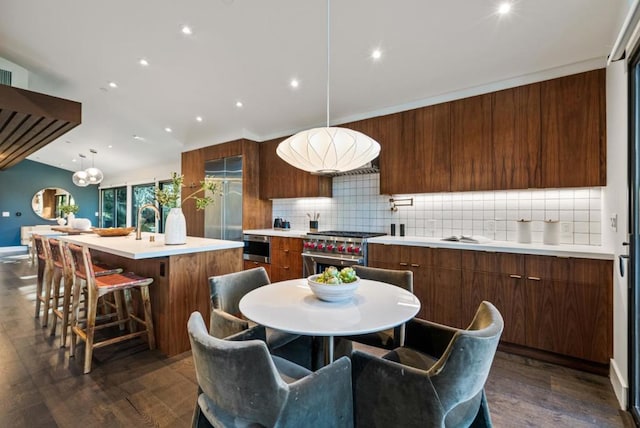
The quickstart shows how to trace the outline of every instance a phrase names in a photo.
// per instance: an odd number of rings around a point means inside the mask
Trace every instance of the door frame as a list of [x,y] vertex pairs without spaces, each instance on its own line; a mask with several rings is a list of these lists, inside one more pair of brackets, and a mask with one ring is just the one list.
[[[629,343],[628,350],[629,372],[629,398],[628,407],[635,421],[636,425],[640,425],[640,268],[640,214],[640,195],[638,191],[640,187],[640,47],[636,47],[628,62],[628,179],[629,223],[628,232],[629,258],[627,279],[628,283],[628,293],[629,323],[628,327]],[[623,263],[622,259],[618,262]]]

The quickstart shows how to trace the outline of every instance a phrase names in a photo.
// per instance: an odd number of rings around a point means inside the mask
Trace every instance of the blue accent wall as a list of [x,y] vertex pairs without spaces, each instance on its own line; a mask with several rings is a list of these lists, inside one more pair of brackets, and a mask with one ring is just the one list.
[[0,170],[0,212],[10,212],[10,217],[0,217],[0,247],[16,246],[21,245],[20,234],[20,226],[26,226],[48,224],[56,225],[55,220],[46,220],[40,217],[32,210],[31,201],[36,192],[43,188],[52,187],[62,188],[70,192],[79,208],[76,217],[87,218],[91,220],[93,226],[97,226],[98,219],[95,215],[99,206],[99,191],[97,186],[77,187],[72,182],[72,172],[29,160],[24,160],[18,164],[5,170]]

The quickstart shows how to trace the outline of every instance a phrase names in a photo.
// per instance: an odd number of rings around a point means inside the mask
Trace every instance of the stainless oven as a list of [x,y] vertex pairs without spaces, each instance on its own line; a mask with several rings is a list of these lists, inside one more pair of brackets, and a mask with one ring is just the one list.
[[302,254],[303,262],[303,277],[307,277],[311,275],[322,273],[327,267],[333,266],[338,268],[356,265],[363,265],[365,261],[361,258],[352,259],[348,258],[336,257],[304,253]]
[[270,245],[271,240],[270,236],[262,235],[244,234],[243,237],[244,246],[243,251],[243,259],[265,263],[270,263]]

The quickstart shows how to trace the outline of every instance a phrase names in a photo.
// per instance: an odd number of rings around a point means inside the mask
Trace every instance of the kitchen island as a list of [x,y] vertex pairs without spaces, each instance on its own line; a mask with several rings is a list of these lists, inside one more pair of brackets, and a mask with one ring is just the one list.
[[60,236],[61,240],[79,245],[87,246],[95,259],[137,274],[155,279],[150,288],[150,293],[157,348],[169,357],[191,349],[186,327],[188,318],[193,311],[200,311],[205,319],[209,319],[210,309],[210,292],[208,280],[210,276],[224,274],[242,270],[242,242],[190,237],[184,245],[165,245],[163,234],[142,233],[142,240],[135,240],[135,233],[121,237],[101,237],[96,234]]

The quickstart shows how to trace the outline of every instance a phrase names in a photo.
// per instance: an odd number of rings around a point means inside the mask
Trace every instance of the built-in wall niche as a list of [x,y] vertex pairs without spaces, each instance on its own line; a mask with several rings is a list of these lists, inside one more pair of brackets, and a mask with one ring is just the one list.
[[53,188],[44,188],[35,193],[32,199],[32,209],[37,215],[46,220],[54,220],[62,216],[61,207],[65,205],[74,205],[75,203],[73,196],[66,189],[51,187]]

